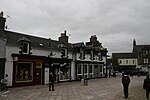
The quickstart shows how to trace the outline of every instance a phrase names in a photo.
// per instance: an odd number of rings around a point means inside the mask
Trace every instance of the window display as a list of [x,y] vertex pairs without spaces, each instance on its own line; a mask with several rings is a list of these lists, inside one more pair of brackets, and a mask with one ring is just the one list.
[[68,81],[69,77],[69,69],[67,68],[60,68],[59,75],[60,73],[60,80],[66,80],[67,79]]
[[33,79],[33,63],[27,62],[20,62],[16,63],[16,83],[21,82],[31,82]]

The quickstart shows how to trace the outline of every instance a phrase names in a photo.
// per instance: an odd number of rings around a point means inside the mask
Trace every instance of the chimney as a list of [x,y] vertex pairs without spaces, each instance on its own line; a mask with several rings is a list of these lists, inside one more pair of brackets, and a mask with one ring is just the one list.
[[3,16],[3,11],[1,11],[0,14],[0,30],[4,30],[5,26],[6,17],[5,19]]
[[64,43],[67,44],[68,42],[68,36],[66,36],[66,29],[63,34],[62,32],[60,38],[59,36],[59,41]]
[[136,40],[134,38],[133,43],[133,47],[137,46],[136,45]]
[[90,42],[94,44],[95,43],[97,42],[97,38],[96,35],[93,35],[92,37],[91,35]]

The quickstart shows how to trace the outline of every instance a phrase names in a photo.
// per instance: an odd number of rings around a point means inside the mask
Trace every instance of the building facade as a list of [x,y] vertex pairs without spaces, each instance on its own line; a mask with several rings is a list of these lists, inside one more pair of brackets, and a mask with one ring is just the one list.
[[115,70],[121,70],[125,68],[127,70],[133,70],[137,69],[139,71],[150,72],[150,45],[137,45],[135,39],[133,41],[133,48],[131,53],[114,53],[112,54],[112,58],[113,66]]
[[96,36],[91,36],[90,41],[91,42],[83,43],[75,43],[73,44],[68,42],[68,37],[66,34],[66,29],[57,40],[53,40],[49,38],[44,38],[38,37],[16,32],[5,30],[4,25],[5,27],[5,19],[2,14],[0,17],[0,47],[1,45],[0,54],[0,63],[1,79],[4,78],[4,74],[8,74],[9,77],[8,86],[16,87],[19,86],[27,86],[41,84],[48,84],[49,82],[49,73],[52,72],[55,76],[55,82],[60,82],[74,80],[74,81],[79,80],[80,80],[80,76],[82,78],[87,78],[91,79],[92,78],[105,77],[106,72],[107,74],[106,57],[107,53],[107,49],[103,47],[99,41],[98,41]]
[[133,71],[138,68],[138,63],[136,55],[132,53],[114,53],[112,54],[112,58],[113,62],[112,60],[113,64],[114,70],[116,70],[120,72],[128,70],[132,70]]
[[150,45],[138,45],[137,46],[136,41],[134,38],[133,45],[133,54],[134,52],[137,56],[138,64],[138,68],[142,70],[143,71],[150,71]]

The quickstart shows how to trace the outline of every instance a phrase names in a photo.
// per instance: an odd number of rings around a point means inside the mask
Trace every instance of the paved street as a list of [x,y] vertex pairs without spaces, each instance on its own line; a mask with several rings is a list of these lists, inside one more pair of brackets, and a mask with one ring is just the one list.
[[[81,82],[67,82],[63,83],[55,84],[55,91],[48,91],[48,85],[44,85],[32,86],[24,87],[10,88],[8,89],[10,92],[8,96],[9,96],[9,100],[125,100],[124,97],[122,89],[121,78],[117,77],[115,78],[111,77],[113,78],[105,78],[93,79],[89,80],[88,85],[89,86],[83,86],[79,83]],[[131,78],[131,82],[129,92],[129,98],[126,100],[146,100],[145,97],[145,92],[142,88],[143,81],[145,77],[139,77],[135,76],[133,77],[129,77]]]

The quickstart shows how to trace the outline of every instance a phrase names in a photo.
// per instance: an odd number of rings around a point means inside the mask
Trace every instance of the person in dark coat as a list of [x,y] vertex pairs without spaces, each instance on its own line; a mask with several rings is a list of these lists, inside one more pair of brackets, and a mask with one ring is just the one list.
[[53,76],[52,72],[50,72],[49,79],[49,91],[52,91],[50,90],[54,91],[54,74]]
[[123,75],[122,80],[123,87],[124,91],[125,98],[128,98],[129,93],[128,92],[128,88],[130,83],[130,79],[129,76],[125,75]]
[[144,79],[143,88],[144,89],[146,90],[146,99],[149,100],[149,96],[150,88],[150,79],[148,74],[146,77],[146,79]]

